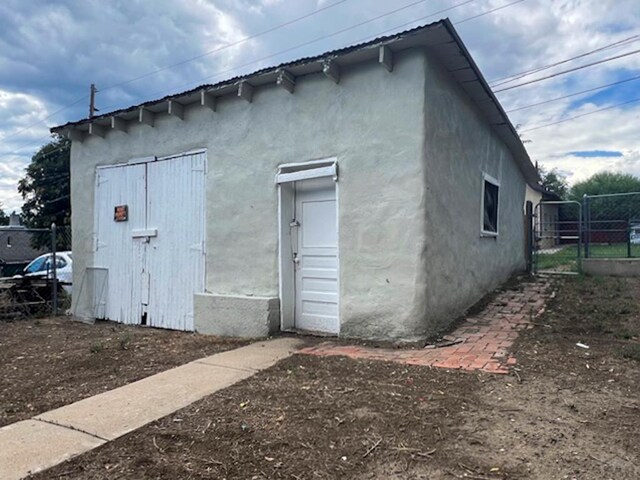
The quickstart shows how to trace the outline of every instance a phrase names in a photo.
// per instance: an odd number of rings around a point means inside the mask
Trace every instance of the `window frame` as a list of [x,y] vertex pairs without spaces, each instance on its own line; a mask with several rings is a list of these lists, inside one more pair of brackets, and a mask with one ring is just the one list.
[[[480,232],[482,237],[490,237],[494,238],[499,236],[500,226],[500,207],[501,203],[500,198],[500,190],[501,188],[499,180],[488,174],[483,171],[482,177],[481,198],[480,221]],[[497,195],[496,220],[496,232],[485,230],[484,225],[485,201],[485,193],[486,183],[489,183],[495,186],[498,190]]]

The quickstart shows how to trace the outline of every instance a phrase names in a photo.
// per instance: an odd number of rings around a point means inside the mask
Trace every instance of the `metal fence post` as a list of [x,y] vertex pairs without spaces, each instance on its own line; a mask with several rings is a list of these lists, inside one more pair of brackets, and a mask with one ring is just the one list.
[[55,222],[51,226],[52,264],[52,312],[53,316],[57,316],[58,301],[57,282],[57,261],[56,257],[57,235],[57,230]]
[[533,203],[527,200],[526,205],[527,236],[528,249],[527,256],[527,271],[530,275],[534,273],[533,269],[534,261],[534,251],[535,247],[534,242],[534,235],[533,208]]
[[589,246],[590,238],[590,226],[589,203],[589,197],[584,193],[583,200],[583,213],[582,217],[584,224],[583,232],[584,234],[584,254],[585,258],[589,258],[590,254],[590,244]]
[[[581,244],[581,240],[583,237],[583,216],[582,207],[579,202],[575,202],[578,204],[578,230],[577,253],[577,258],[576,262],[577,262],[576,266],[579,273],[582,273],[582,267]],[[586,251],[586,245],[585,248]]]

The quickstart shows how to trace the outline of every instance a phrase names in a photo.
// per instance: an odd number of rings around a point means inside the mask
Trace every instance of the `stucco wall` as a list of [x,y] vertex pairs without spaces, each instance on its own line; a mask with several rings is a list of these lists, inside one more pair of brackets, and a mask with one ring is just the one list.
[[[273,297],[278,295],[278,253],[277,192],[273,179],[279,164],[336,156],[340,168],[339,189],[340,312],[342,335],[374,338],[412,336],[422,320],[415,312],[424,310],[424,290],[419,283],[422,265],[420,260],[425,244],[422,158],[424,139],[423,121],[425,57],[420,50],[412,50],[395,55],[394,70],[391,74],[374,61],[344,70],[338,86],[320,73],[297,79],[294,95],[275,85],[256,88],[252,104],[234,97],[222,97],[215,112],[194,105],[185,109],[185,120],[158,114],[154,127],[132,123],[127,134],[110,130],[104,139],[93,137],[72,145],[71,163],[74,241],[74,286],[77,295],[86,266],[92,265],[95,166],[121,163],[137,157],[170,155],[205,146],[208,157],[207,196],[207,291],[216,295]],[[81,296],[77,296],[79,315],[88,309]]]
[[528,185],[526,185],[525,196],[525,204],[527,201],[531,201],[532,203],[533,208],[535,209],[538,204],[542,201],[542,193],[535,190],[531,187]]
[[531,201],[533,206],[533,211],[535,218],[535,231],[538,238],[536,246],[541,249],[549,249],[559,244],[559,205],[555,204],[540,204],[543,200],[542,193],[535,190],[527,184],[525,201]]
[[[424,277],[421,283],[426,293],[426,311],[422,312],[427,335],[436,332],[515,272],[525,269],[523,207],[526,183],[509,150],[493,131],[464,92],[437,63],[429,58],[425,65],[426,88],[425,105],[425,204],[426,218],[424,235],[427,240],[422,256]],[[499,235],[495,237],[481,237],[481,208],[483,172],[499,180]]]

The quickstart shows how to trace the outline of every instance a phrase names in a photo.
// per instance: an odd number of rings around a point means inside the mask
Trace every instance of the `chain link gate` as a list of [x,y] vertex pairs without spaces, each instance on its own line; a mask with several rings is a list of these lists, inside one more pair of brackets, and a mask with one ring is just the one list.
[[574,201],[543,201],[535,206],[531,220],[533,233],[532,246],[532,272],[537,273],[579,273],[581,269],[583,226],[582,216],[583,208],[580,202]]

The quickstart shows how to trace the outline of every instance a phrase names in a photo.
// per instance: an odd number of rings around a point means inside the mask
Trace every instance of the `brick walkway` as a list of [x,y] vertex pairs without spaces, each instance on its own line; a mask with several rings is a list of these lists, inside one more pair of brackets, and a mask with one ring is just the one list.
[[330,342],[324,342],[315,346],[302,349],[298,353],[322,356],[330,356],[341,355],[356,359],[363,359],[393,361],[407,364],[503,374],[509,373],[509,367],[516,365],[516,358],[509,354],[509,350],[518,335],[519,331],[532,327],[531,321],[544,312],[548,284],[544,279],[527,283],[523,283],[515,289],[500,292],[492,302],[478,315],[466,318],[462,324],[453,332],[445,337],[446,342],[454,344],[447,346],[429,346],[418,349],[386,349],[352,345],[342,345]]

